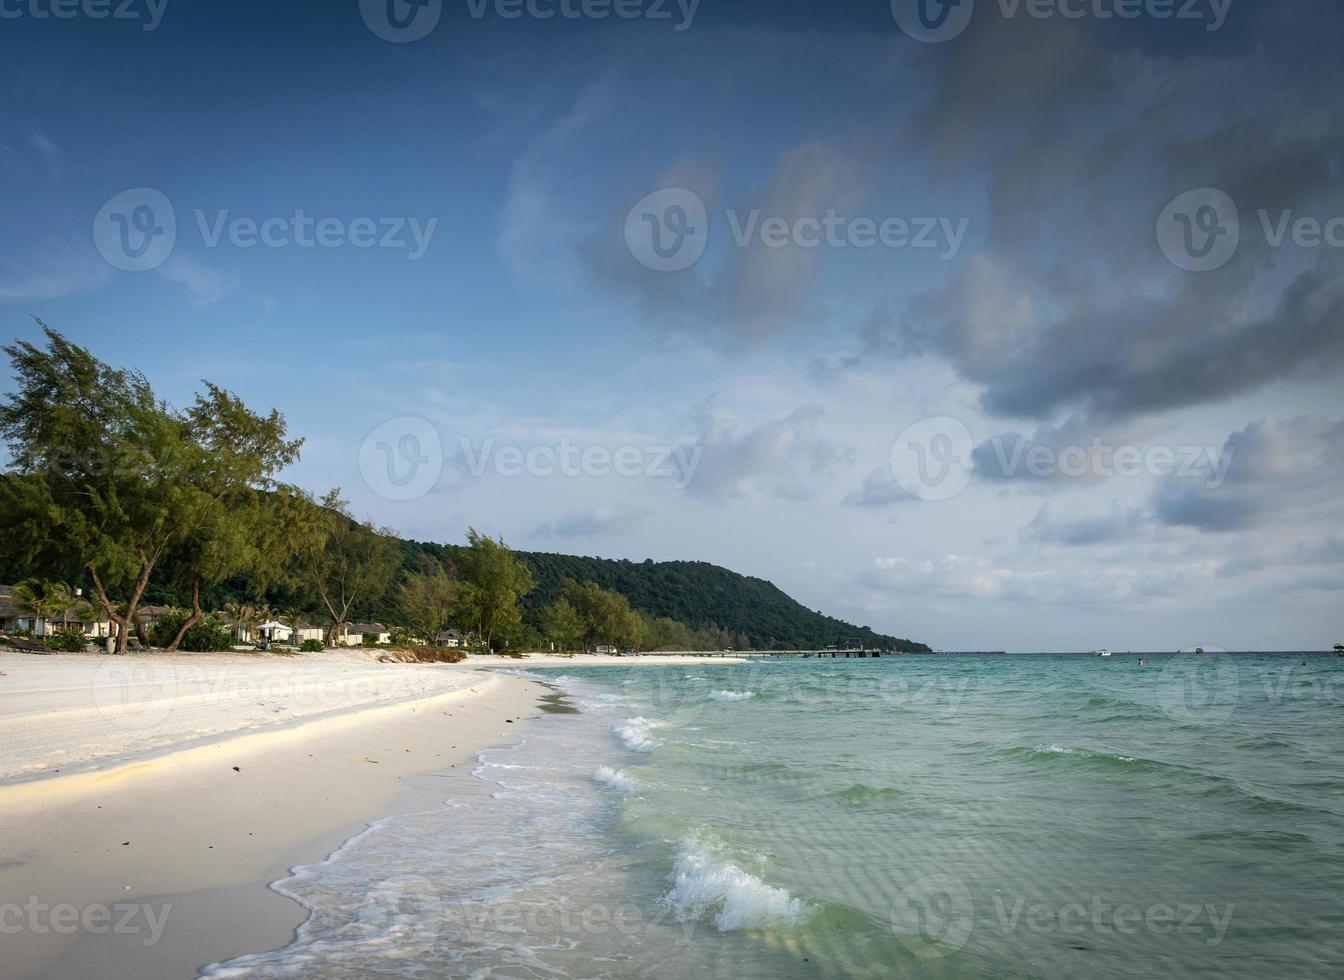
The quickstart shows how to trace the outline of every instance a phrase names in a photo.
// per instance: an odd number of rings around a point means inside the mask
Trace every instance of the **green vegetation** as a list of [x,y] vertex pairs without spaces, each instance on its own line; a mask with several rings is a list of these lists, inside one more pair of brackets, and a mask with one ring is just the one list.
[[[275,474],[298,458],[302,440],[289,440],[280,414],[254,414],[234,395],[208,382],[185,411],[162,402],[139,372],[112,368],[44,325],[45,349],[20,341],[5,347],[17,377],[15,391],[0,401],[0,433],[12,455],[11,471],[0,473],[0,581],[20,580],[14,600],[50,623],[70,612],[79,623],[97,618],[64,582],[90,589],[103,617],[116,625],[116,652],[124,652],[130,634],[168,650],[226,650],[239,635],[276,615],[295,631],[303,621],[323,624],[333,645],[351,622],[382,622],[399,644],[418,637],[434,649],[446,629],[457,628],[470,649],[515,652],[551,643],[564,650],[609,645],[642,649],[804,649],[851,643],[917,653],[929,648],[809,611],[768,582],[702,562],[636,562],[512,551],[504,541],[469,528],[465,547],[412,542],[353,517],[336,487],[320,498],[275,479]],[[148,602],[170,607],[146,637],[138,610]],[[208,614],[207,609],[223,609],[229,621]]]
[[[15,369],[17,388],[0,407],[0,434],[9,444],[15,472],[0,485],[6,550],[20,553],[46,573],[69,579],[76,572],[90,581],[107,617],[118,625],[117,651],[123,651],[138,607],[154,574],[180,588],[189,581],[193,594],[230,573],[256,571],[255,530],[248,524],[261,508],[258,494],[273,488],[272,474],[298,457],[300,441],[287,441],[280,414],[254,415],[233,396],[212,385],[184,412],[158,400],[142,374],[111,368],[43,324],[48,345],[44,350],[22,341],[4,348]],[[195,601],[182,633],[201,618]]]
[[300,652],[322,652],[325,648],[322,641],[314,639],[303,640],[299,647]]
[[156,647],[168,648],[175,640],[177,649],[193,652],[229,651],[234,643],[230,629],[217,617],[208,615],[195,620],[195,611],[174,610],[166,613],[157,621],[149,632],[149,640]]

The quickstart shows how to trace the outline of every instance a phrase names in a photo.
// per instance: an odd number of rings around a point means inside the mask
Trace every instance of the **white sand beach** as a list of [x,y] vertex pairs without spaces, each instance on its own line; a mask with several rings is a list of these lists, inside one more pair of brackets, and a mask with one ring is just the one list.
[[242,953],[285,945],[306,912],[266,887],[293,865],[320,860],[372,820],[440,805],[447,796],[483,792],[484,784],[469,778],[477,750],[511,741],[550,690],[531,680],[491,668],[682,662],[693,658],[530,658],[474,657],[458,665],[380,663],[364,650],[306,655],[150,655],[128,656],[0,654],[0,916],[6,977],[191,977],[201,965]]

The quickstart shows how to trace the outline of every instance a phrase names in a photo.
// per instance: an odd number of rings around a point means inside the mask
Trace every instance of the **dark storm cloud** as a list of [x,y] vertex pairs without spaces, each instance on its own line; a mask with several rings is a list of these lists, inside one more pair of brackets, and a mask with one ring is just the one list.
[[[1155,54],[1139,44],[1124,46],[1093,25],[989,18],[935,61],[930,109],[920,118],[933,158],[952,172],[983,172],[988,194],[988,249],[963,264],[952,282],[894,304],[894,313],[865,321],[854,363],[920,354],[942,357],[983,389],[983,408],[998,416],[1043,419],[1074,411],[1101,425],[1115,419],[1225,399],[1276,381],[1338,371],[1344,358],[1344,248],[1274,245],[1266,231],[1288,213],[1324,222],[1344,214],[1344,110],[1344,77],[1335,59],[1313,46],[1300,62],[1270,59],[1257,50],[1213,42]],[[1221,270],[1187,272],[1168,262],[1155,244],[1156,219],[1170,199],[1206,185],[1224,191],[1239,208],[1241,239],[1235,255]],[[1303,19],[1286,15],[1269,22],[1267,29],[1301,35]],[[1340,11],[1313,6],[1326,25],[1340,26]]]

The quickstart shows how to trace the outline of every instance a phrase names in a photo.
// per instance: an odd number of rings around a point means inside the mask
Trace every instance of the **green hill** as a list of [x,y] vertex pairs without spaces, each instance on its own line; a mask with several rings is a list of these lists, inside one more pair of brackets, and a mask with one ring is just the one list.
[[[740,574],[706,562],[676,561],[666,562],[618,560],[537,552],[514,552],[530,567],[538,586],[524,601],[526,620],[535,624],[538,612],[559,593],[561,580],[590,581],[626,596],[632,606],[655,616],[669,617],[698,630],[718,631],[726,635],[724,645],[756,649],[815,649],[856,640],[866,647],[913,652],[931,652],[925,644],[877,633],[867,627],[856,626],[804,607],[769,581]],[[458,547],[406,541],[402,545],[409,565],[420,552],[452,561]]]
[[[806,608],[768,581],[743,575],[703,561],[639,562],[536,552],[514,552],[530,567],[538,586],[523,601],[525,622],[538,627],[540,610],[558,595],[563,578],[592,582],[626,596],[632,606],[653,616],[672,618],[713,639],[716,646],[744,649],[815,649],[858,641],[862,646],[911,652],[930,652],[925,644],[877,633]],[[359,601],[351,612],[358,620],[397,623],[394,582],[384,595]],[[424,555],[455,562],[460,546],[400,540],[405,569],[415,569]],[[232,579],[203,596],[207,608],[219,609],[228,601],[250,601],[255,597],[246,579]],[[155,580],[146,591],[144,601],[185,607],[190,598]],[[0,582],[12,583],[34,573],[21,561],[0,565]],[[276,591],[267,596],[274,605],[308,606],[312,597]],[[87,586],[75,567],[68,572],[71,583]]]

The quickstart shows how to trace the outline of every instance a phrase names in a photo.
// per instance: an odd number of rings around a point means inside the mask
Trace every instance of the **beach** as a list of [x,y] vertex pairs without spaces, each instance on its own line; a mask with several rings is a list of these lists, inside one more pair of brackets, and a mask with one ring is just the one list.
[[[1338,657],[1309,654],[1124,658],[1037,655],[867,659],[475,658],[458,665],[387,664],[359,651],[331,657],[0,657],[0,762],[0,925],[6,978],[342,978],[504,975],[625,977],[1090,976],[1329,976],[1344,954],[1335,866],[1344,835],[1337,764]],[[155,665],[123,702],[143,726],[124,730],[95,706],[107,661],[117,670]],[[163,711],[153,683],[173,668],[184,717]],[[42,746],[19,759],[12,745]]]
[[[363,651],[291,656],[226,654],[121,656],[0,654],[0,924],[7,977],[191,977],[202,964],[285,945],[308,910],[267,888],[291,867],[320,860],[372,821],[441,805],[444,798],[482,792],[484,784],[469,777],[476,754],[488,746],[509,744],[551,691],[541,684],[491,668],[516,669],[542,660],[476,657],[457,665],[384,664]],[[604,659],[557,660],[569,667]]]

